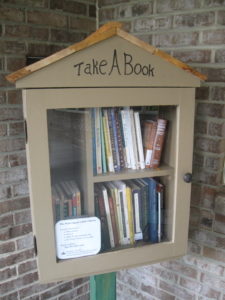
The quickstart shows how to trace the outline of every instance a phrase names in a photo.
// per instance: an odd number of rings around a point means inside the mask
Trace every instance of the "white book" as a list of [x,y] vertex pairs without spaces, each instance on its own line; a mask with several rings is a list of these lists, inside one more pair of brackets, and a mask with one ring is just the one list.
[[137,141],[135,128],[134,121],[134,116],[133,109],[130,109],[131,125],[132,137],[133,141],[134,153],[135,161],[136,169],[139,169],[138,151],[137,148]]
[[135,112],[134,114],[134,118],[136,131],[136,136],[138,149],[139,159],[140,167],[141,169],[145,169],[145,165],[144,156],[143,146],[141,130],[140,121],[139,112]]
[[125,119],[126,124],[128,141],[128,149],[130,154],[131,168],[133,169],[137,169],[135,157],[134,152],[134,148],[132,134],[130,113],[130,108],[128,107],[124,107]]
[[125,118],[125,114],[124,110],[121,110],[121,115],[123,130],[124,142],[125,146],[126,160],[126,166],[127,168],[131,168],[131,163],[130,154],[128,146],[128,131],[126,122]]
[[101,138],[100,121],[100,108],[94,108],[95,114],[95,128],[96,146],[96,158],[97,174],[101,174],[102,172],[102,165],[101,142]]
[[128,209],[127,204],[126,189],[126,185],[124,182],[120,181],[113,181],[112,183],[118,188],[119,198],[120,196],[121,212],[123,224],[124,244],[130,244],[130,232],[129,228]]
[[104,186],[103,184],[99,183],[98,182],[97,186],[102,192],[103,193],[103,197],[105,208],[106,215],[108,227],[109,233],[110,242],[111,248],[114,248],[115,246],[113,231],[111,218],[109,205],[108,198],[107,190]]

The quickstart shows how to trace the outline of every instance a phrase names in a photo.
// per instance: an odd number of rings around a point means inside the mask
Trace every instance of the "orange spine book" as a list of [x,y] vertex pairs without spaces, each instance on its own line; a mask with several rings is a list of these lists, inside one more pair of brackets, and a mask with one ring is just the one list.
[[143,141],[145,161],[145,168],[150,168],[150,166],[152,155],[154,143],[157,127],[157,122],[150,120],[146,120],[144,123],[144,136]]
[[160,163],[161,156],[165,135],[166,130],[167,120],[162,119],[158,119],[157,124],[157,129],[155,137],[152,156],[150,166],[152,168],[158,168]]

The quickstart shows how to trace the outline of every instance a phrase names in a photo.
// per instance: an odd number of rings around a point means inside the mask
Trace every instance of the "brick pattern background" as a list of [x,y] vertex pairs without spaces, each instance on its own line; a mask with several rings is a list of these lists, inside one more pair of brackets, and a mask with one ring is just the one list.
[[188,254],[179,260],[117,272],[117,300],[176,300],[180,299],[197,300],[210,299],[225,300],[225,190],[221,185],[224,160],[225,144],[225,0],[148,0],[142,1],[122,0],[99,0],[99,21],[100,25],[110,21],[122,21],[124,29],[146,42],[161,49],[182,61],[192,66],[208,76],[207,81],[203,83],[196,93],[196,109],[193,166],[193,175]]
[[0,0],[0,7],[0,300],[15,300],[19,299],[40,300],[48,299],[57,300],[67,300],[71,299],[84,300],[89,300],[89,277],[70,281],[39,285],[38,280],[37,267],[34,253],[27,174],[25,146],[21,91],[15,89],[14,85],[10,84],[4,77],[8,74],[26,66],[26,56],[47,56],[80,41],[96,30],[96,9],[94,0],[83,0],[79,1],[69,0],[34,0],[30,1],[12,0]]

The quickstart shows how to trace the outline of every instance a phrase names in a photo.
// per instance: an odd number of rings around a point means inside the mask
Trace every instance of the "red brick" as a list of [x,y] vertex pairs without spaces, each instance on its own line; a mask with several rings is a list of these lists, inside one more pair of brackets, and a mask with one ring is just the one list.
[[7,155],[5,156],[0,156],[0,168],[7,168],[8,166],[8,156]]
[[12,189],[14,198],[15,197],[28,195],[29,194],[28,183],[29,182],[22,182],[22,183],[14,185],[13,185]]
[[89,284],[87,284],[80,286],[77,290],[77,294],[80,295],[81,295],[88,292],[89,290]]
[[25,150],[25,139],[23,138],[16,138],[14,139],[10,139],[2,141],[1,145],[0,146],[0,151],[3,152],[9,152],[21,150]]
[[217,101],[225,101],[225,87],[214,86],[216,87],[212,87],[212,100]]
[[196,292],[204,296],[215,299],[219,299],[221,292],[219,292],[215,290],[214,289],[207,286],[205,286],[197,282],[192,281],[184,278],[181,278],[180,283],[183,287]]
[[200,211],[199,209],[195,207],[191,207],[190,210],[190,215],[189,224],[192,226],[197,226],[199,225],[200,217]]
[[0,214],[8,213],[9,212],[18,210],[25,209],[30,207],[30,202],[28,197],[26,198],[16,199],[12,200],[8,200],[1,202],[0,203]]
[[22,94],[21,90],[17,89],[19,90],[9,90],[8,93],[8,103],[11,104],[21,104],[22,102]]
[[203,44],[213,45],[217,45],[224,44],[225,42],[225,29],[218,29],[216,30],[209,30],[203,31]]
[[11,291],[16,290],[24,285],[26,285],[34,282],[38,280],[38,276],[37,272],[33,273],[32,273],[19,277],[16,279],[0,284],[0,292],[2,293],[6,293]]
[[215,188],[205,187],[203,189],[202,202],[202,206],[206,208],[212,209],[214,208],[214,204],[215,200],[216,190]]
[[73,289],[73,285],[72,282],[68,282],[57,286],[50,290],[40,295],[40,300],[43,300],[48,299],[57,295],[58,296],[60,294],[70,290]]
[[16,240],[17,249],[20,250],[21,250],[29,248],[33,248],[34,246],[34,242],[33,235],[30,234],[30,235],[23,236],[22,238]]
[[24,126],[24,122],[21,122],[17,123],[10,123],[9,126],[9,135],[24,135],[25,133]]
[[207,169],[214,171],[219,171],[223,169],[224,162],[224,158],[220,157],[219,158],[217,157],[208,157],[207,156],[205,165]]
[[89,10],[89,16],[95,18],[96,18],[96,6],[94,5],[90,5],[88,6]]
[[188,266],[189,265],[184,265],[178,261],[168,261],[170,262],[165,262],[160,264],[167,269],[172,271],[192,278],[197,279],[197,270]]
[[194,153],[193,156],[193,165],[196,166],[203,167],[204,163],[204,156],[200,154],[196,153]]
[[18,273],[21,274],[26,273],[30,271],[34,271],[37,267],[37,265],[36,260],[31,260],[33,261],[30,261],[19,264],[18,269]]
[[0,241],[4,241],[9,240],[10,236],[10,232],[9,228],[5,228],[7,229],[4,229],[0,231]]
[[3,20],[11,20],[15,22],[24,22],[25,20],[25,14],[24,10],[20,9],[16,9],[12,7],[0,7],[0,19]]
[[211,68],[203,68],[202,67],[201,72],[207,76],[207,80],[205,81],[210,82],[224,82],[225,80],[225,69],[223,68],[216,68],[218,69],[214,68],[215,69]]
[[0,173],[0,184],[5,184],[14,183],[20,181],[26,180],[27,178],[27,170],[25,169],[15,169],[17,170],[12,170]]
[[[6,81],[6,74],[0,74],[0,87],[10,87],[11,85],[7,79]],[[1,111],[0,114],[1,116]]]
[[141,290],[147,293],[152,296],[159,298],[161,300],[175,300],[175,296],[171,295],[164,291],[156,288],[149,285],[146,285],[142,283],[141,288]]
[[208,116],[209,117],[224,118],[225,116],[225,105],[221,104],[219,104],[199,103],[197,107],[197,111],[198,115]]
[[134,31],[139,32],[143,32],[156,30],[171,29],[173,25],[173,16],[165,16],[167,17],[156,18],[158,19],[153,18],[143,19],[139,19],[134,21]]
[[163,290],[169,293],[173,294],[182,299],[195,300],[195,294],[192,294],[188,292],[184,289],[178,286],[174,285],[170,285],[167,283],[163,281],[160,281],[159,287]]
[[30,210],[24,210],[26,211],[22,211],[18,213],[15,213],[15,224],[17,225],[31,222],[31,214]]
[[120,3],[129,2],[129,0],[99,0],[99,1],[98,3],[100,8],[104,6],[116,4]]
[[214,153],[223,153],[224,151],[224,140],[214,140],[214,139],[198,137],[198,138],[195,139],[195,148],[198,150]]
[[209,125],[209,134],[215,136],[221,137],[225,137],[225,125],[224,121],[223,123],[210,122]]
[[55,29],[51,29],[51,41],[61,42],[68,43],[76,43],[81,41],[85,39],[87,36],[85,33],[69,32],[66,30]]
[[222,192],[220,192],[216,194],[215,201],[215,206],[214,208],[215,212],[219,213],[220,214],[225,215],[225,194]]
[[23,118],[23,113],[21,108],[0,108],[0,115],[1,121],[18,120],[22,120]]
[[192,14],[188,14],[176,15],[175,18],[175,29],[176,27],[181,28],[187,28],[201,26],[208,26],[213,24],[215,20],[215,13],[213,12],[204,12],[206,13]]
[[83,30],[94,31],[96,30],[96,25],[95,21],[87,19],[81,18],[72,18],[71,16],[70,21],[70,28],[73,29],[78,29],[83,28]]
[[9,255],[5,257],[2,257],[0,261],[0,268],[6,268],[4,267],[15,265],[22,261],[27,260],[34,257],[34,254],[33,249],[30,249],[28,250]]
[[1,52],[8,54],[17,54],[15,55],[21,54],[25,54],[26,50],[25,52],[25,43],[21,42],[11,41],[5,41],[3,45],[4,45],[4,47],[3,51],[0,51]]
[[1,243],[0,246],[0,254],[6,254],[4,253],[14,252],[15,250],[15,243],[13,242],[8,242],[4,243]]
[[34,28],[30,26],[22,25],[16,25],[18,26],[10,25],[6,25],[5,28],[5,35],[8,37],[30,38],[40,39],[45,40],[47,40],[49,35],[48,33],[48,29],[44,28]]
[[197,32],[185,32],[183,33],[176,33],[160,34],[156,34],[155,38],[156,42],[156,47],[171,46],[180,46],[191,45],[195,45],[198,43],[198,39],[199,35]]
[[0,226],[1,230],[3,228],[12,226],[14,223],[13,219],[13,215],[11,213],[10,215],[2,216],[0,216]]
[[[213,232],[207,232],[204,230],[198,229],[194,228],[196,229],[189,229],[189,238],[195,241],[196,243],[207,244],[208,246],[215,247],[223,249],[225,249],[225,238],[216,236]],[[215,272],[212,268],[207,268],[206,270],[214,274],[215,274],[219,275],[223,273],[223,269],[219,269]],[[189,263],[188,261],[185,263]],[[204,262],[201,263],[204,264]],[[193,260],[194,262],[194,257]]]
[[188,241],[188,247],[187,251],[190,255],[191,253],[199,255],[201,254],[201,246],[196,243],[192,242],[193,241]]
[[24,1],[26,2],[19,0],[4,0],[4,3],[17,4],[26,3],[25,5],[29,7],[46,8],[48,8],[48,0],[42,0],[28,1]]
[[173,53],[173,57],[185,63],[209,63],[211,60],[211,51],[209,50],[196,50],[194,51],[174,51]]
[[7,296],[3,296],[2,295],[1,300],[18,300],[19,299],[18,296],[18,292],[14,292],[10,294],[5,295]]
[[200,281],[205,284],[214,288],[224,290],[225,288],[225,281],[218,278],[205,273],[202,273],[201,276]]
[[10,229],[10,238],[15,238],[21,236],[26,235],[32,232],[32,225],[30,224],[23,224],[21,225],[15,226],[11,228]]
[[5,124],[0,124],[0,136],[6,136],[7,134],[7,125]]
[[219,184],[221,181],[221,175],[223,174],[214,174],[201,170],[194,170],[193,175],[193,181],[197,181],[198,182],[215,186]]
[[0,200],[2,199],[6,199],[11,197],[12,193],[11,195],[11,187],[0,187]]
[[202,186],[200,185],[192,184],[191,189],[191,203],[195,205],[199,205],[201,201],[202,190]]
[[25,67],[26,65],[26,59],[24,58],[7,58],[7,70],[13,72],[14,72]]
[[[55,283],[47,284],[39,284],[37,283],[33,285],[22,289],[19,291],[20,299],[22,299],[28,297],[30,298],[26,298],[30,300],[32,295],[35,294],[39,293],[55,285]],[[40,299],[38,295],[38,300]]]
[[194,129],[195,133],[207,134],[207,121],[197,119],[196,118],[195,123]]
[[204,7],[217,7],[225,4],[225,1],[223,0],[205,0]]
[[0,281],[3,281],[8,279],[12,277],[17,275],[16,268],[17,267],[12,267],[14,268],[8,268],[2,271],[0,271]]
[[214,217],[214,213],[211,212],[211,211],[204,209],[202,210],[201,211],[200,219],[200,223],[199,227],[206,230],[212,230],[213,221]]
[[141,40],[151,45],[152,43],[152,35],[137,35],[136,37]]
[[59,27],[66,28],[67,24],[67,17],[64,15],[62,15],[44,12],[38,11],[28,11],[27,14],[27,22],[31,24],[31,23],[36,24],[48,26]]
[[225,225],[224,227],[225,221],[225,216],[218,214],[216,214],[213,228],[214,232],[215,232],[225,235]]
[[5,91],[0,91],[0,104],[2,104],[6,102],[6,100]]
[[217,63],[224,63],[225,61],[225,50],[218,50],[217,52],[216,50],[215,61]]
[[223,25],[225,25],[225,10],[220,10],[222,11],[218,11],[218,16],[217,20],[218,24]]
[[38,44],[28,44],[28,51],[27,55],[34,56],[38,56],[42,57],[49,56],[65,48],[65,47],[57,45],[40,44],[36,43]]
[[203,251],[203,255],[206,257],[219,262],[225,263],[225,258],[224,251],[218,250],[212,248],[206,247],[204,247]]
[[9,155],[9,165],[11,168],[19,166],[23,166],[27,164],[26,159],[26,154],[24,153],[19,153],[17,154]]
[[115,10],[115,8],[111,8],[107,9],[101,10],[99,12],[99,21],[102,22],[114,20]]
[[76,1],[72,1],[66,0],[62,1],[58,0],[51,0],[50,3],[50,8],[52,9],[59,10],[57,9],[74,14],[82,15],[86,15],[87,13],[87,5],[84,3],[80,3]]
[[201,2],[200,0],[196,0],[184,1],[185,0],[178,1],[168,0],[166,1],[162,0],[158,0],[157,5],[157,12],[161,13],[164,12],[180,10],[187,10],[191,9],[200,8],[201,6]]

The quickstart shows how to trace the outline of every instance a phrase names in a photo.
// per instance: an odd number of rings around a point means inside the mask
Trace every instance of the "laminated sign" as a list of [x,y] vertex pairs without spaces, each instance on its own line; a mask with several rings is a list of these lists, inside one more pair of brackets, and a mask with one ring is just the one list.
[[55,226],[56,238],[56,245],[57,257],[60,259],[65,259],[81,257],[86,256],[93,255],[97,254],[100,250],[101,246],[100,220],[96,217],[90,217],[88,218],[70,219],[57,222]]

